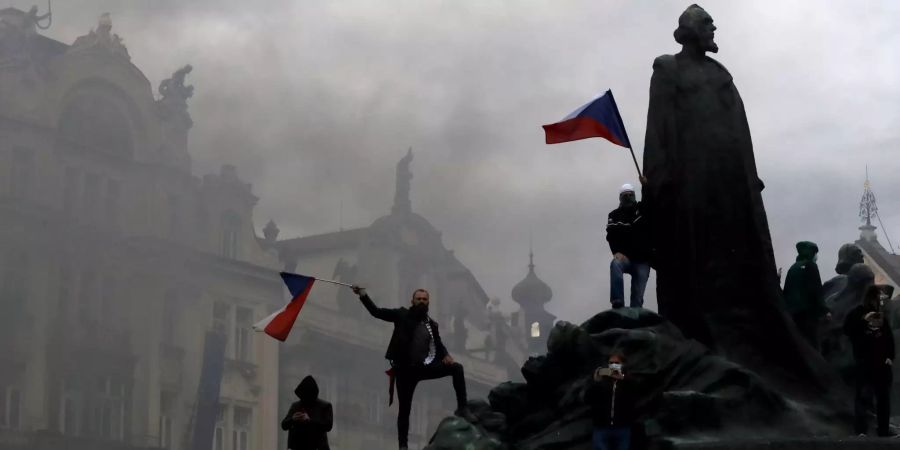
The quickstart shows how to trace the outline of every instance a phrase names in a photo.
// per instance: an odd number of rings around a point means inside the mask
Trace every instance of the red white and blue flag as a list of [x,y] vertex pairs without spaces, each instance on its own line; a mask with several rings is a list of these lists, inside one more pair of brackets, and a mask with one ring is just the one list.
[[285,272],[281,272],[280,275],[291,294],[292,298],[285,307],[253,325],[253,329],[259,332],[264,332],[270,336],[282,342],[286,340],[305,302],[316,279],[311,277],[295,274]]
[[574,111],[559,122],[542,126],[545,131],[547,145],[573,141],[595,137],[604,138],[617,145],[631,149],[631,145],[611,90],[607,90],[604,94]]

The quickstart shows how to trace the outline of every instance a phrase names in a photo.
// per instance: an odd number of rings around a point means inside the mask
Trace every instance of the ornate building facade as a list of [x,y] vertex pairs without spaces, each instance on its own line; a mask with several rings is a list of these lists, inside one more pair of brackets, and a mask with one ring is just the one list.
[[[495,384],[516,377],[528,351],[529,312],[502,315],[473,275],[443,243],[439,231],[410,207],[411,152],[398,163],[394,208],[368,227],[279,241],[277,225],[270,222],[257,239],[252,218],[257,198],[231,165],[201,177],[193,175],[187,137],[194,123],[187,106],[194,87],[185,84],[192,67],[184,66],[153,89],[104,14],[94,28],[68,45],[42,35],[37,10],[0,9],[0,450],[50,449],[93,450],[157,449],[268,450],[285,447],[279,420],[294,397],[293,388],[306,373],[317,377],[323,397],[334,403],[336,415],[332,449],[392,448],[396,439],[396,405],[388,408],[384,353],[392,327],[369,317],[349,290],[317,283],[287,344],[251,332],[251,325],[285,303],[279,269],[365,284],[380,306],[403,306],[417,286],[432,291],[432,315],[440,322],[448,349],[466,368],[470,397],[484,397]],[[453,406],[451,382],[421,383],[413,411],[411,444],[422,444]],[[210,410],[209,388],[219,392]],[[538,292],[539,303],[550,297]]]
[[[369,227],[279,241],[275,244],[287,271],[320,276],[332,276],[338,280],[363,285],[380,307],[408,306],[415,288],[426,288],[432,296],[430,315],[441,324],[441,333],[451,355],[464,366],[470,398],[486,398],[490,389],[516,375],[527,354],[520,335],[507,339],[512,334],[509,319],[490,309],[490,300],[475,277],[442,242],[441,233],[424,218],[412,210],[410,196],[412,174],[410,167],[413,156],[411,151],[397,163],[397,179],[394,203],[390,213],[376,220]],[[391,448],[396,446],[396,424],[397,404],[388,406],[388,379],[383,373],[389,366],[383,357],[392,331],[392,325],[372,318],[349,289],[318,283],[311,293],[298,322],[281,355],[281,409],[286,411],[297,383],[307,374],[312,374],[320,383],[324,397],[334,403],[336,418],[335,431],[331,434],[332,448],[348,449]],[[450,378],[418,385],[411,418],[410,445],[423,448],[438,423],[456,408]]]
[[272,342],[252,336],[248,327],[282,300],[276,253],[265,250],[255,238],[252,217],[256,197],[231,166],[201,178],[192,175],[186,135],[193,124],[186,107],[193,88],[184,84],[189,65],[162,83],[156,100],[149,81],[133,63],[106,14],[95,28],[68,45],[38,33],[36,11],[0,10],[0,235],[0,422],[0,449],[71,449],[190,448],[201,405],[197,403],[207,331],[214,329],[226,338],[222,368],[209,383],[221,386],[212,450],[272,449],[276,447],[278,347]]

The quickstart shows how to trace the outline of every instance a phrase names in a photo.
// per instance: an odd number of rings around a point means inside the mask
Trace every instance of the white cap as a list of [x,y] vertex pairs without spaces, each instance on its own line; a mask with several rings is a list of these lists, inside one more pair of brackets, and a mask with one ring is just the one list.
[[634,188],[631,184],[627,184],[627,183],[621,186],[619,193],[621,194],[625,192],[635,192]]

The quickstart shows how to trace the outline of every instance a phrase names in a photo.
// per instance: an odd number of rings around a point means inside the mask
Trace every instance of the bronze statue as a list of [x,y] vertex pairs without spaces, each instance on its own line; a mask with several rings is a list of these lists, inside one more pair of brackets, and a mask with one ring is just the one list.
[[761,194],[764,184],[758,177],[748,122],[741,97],[728,70],[705,53],[719,51],[713,37],[716,28],[710,15],[700,6],[690,5],[680,17],[673,37],[683,48],[678,54],[658,56],[653,65],[644,155],[645,184],[643,190],[645,210],[651,221],[652,263],[657,271],[657,296],[660,313],[674,323],[686,335],[755,370],[780,372],[799,385],[816,378],[824,363],[801,339],[784,310],[767,219]]

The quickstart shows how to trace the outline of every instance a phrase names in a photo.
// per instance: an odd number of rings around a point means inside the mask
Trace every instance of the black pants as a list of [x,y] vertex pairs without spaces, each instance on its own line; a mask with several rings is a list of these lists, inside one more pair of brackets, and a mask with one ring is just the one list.
[[875,369],[867,368],[857,368],[855,407],[855,430],[857,434],[868,432],[868,416],[872,408],[873,396],[876,404],[877,430],[878,435],[886,435],[889,431],[890,405],[890,391],[892,383],[892,367],[884,365]]
[[397,423],[399,445],[402,447],[407,445],[408,441],[409,419],[412,400],[417,384],[421,381],[435,379],[452,376],[454,389],[456,394],[457,409],[467,406],[467,397],[463,366],[458,363],[447,365],[439,361],[426,366],[422,365],[409,367],[397,368],[396,380],[399,408]]

